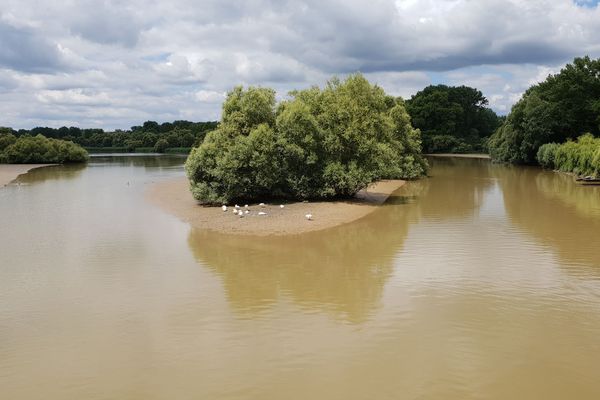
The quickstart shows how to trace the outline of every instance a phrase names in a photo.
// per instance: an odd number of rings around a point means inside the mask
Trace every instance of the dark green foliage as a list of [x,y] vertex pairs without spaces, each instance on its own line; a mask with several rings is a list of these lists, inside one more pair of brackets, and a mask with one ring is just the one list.
[[217,129],[207,135],[202,145],[193,149],[185,165],[194,197],[202,203],[223,203],[235,200],[255,200],[268,198],[305,199],[329,198],[337,196],[351,196],[377,179],[390,178],[418,178],[426,172],[426,161],[421,157],[419,132],[413,128],[402,101],[386,95],[382,89],[372,85],[360,75],[353,75],[343,82],[334,79],[322,90],[316,87],[290,93],[291,99],[276,105],[274,90],[262,88],[234,89],[224,102],[222,121]]
[[488,101],[479,90],[465,86],[453,87],[441,85],[427,87],[413,96],[407,103],[407,109],[412,119],[413,126],[421,130],[424,151],[430,153],[450,152],[455,153],[483,151],[483,142],[500,126],[500,121],[497,115],[491,109],[487,108]]
[[11,133],[4,133],[0,132],[0,152],[1,152],[7,147],[12,144],[16,142],[17,138]]
[[521,99],[513,107],[505,122],[492,137],[489,142],[490,153],[495,160],[514,163],[535,163],[538,150],[543,144],[552,142],[561,143],[578,137],[588,131],[597,137],[600,133],[600,59],[594,60],[586,57],[575,59],[573,63],[566,66],[559,74],[551,75],[543,82],[528,89]]
[[589,176],[600,177],[600,138],[594,138],[590,133],[582,136],[576,141],[568,141],[560,145],[553,143],[545,144],[540,147],[537,154],[537,160],[543,167],[576,174],[582,176]]
[[158,140],[154,146],[154,150],[158,153],[164,153],[165,151],[169,146],[169,142],[165,139],[162,139],[162,138]]
[[36,137],[26,136],[19,137],[11,144],[5,147],[0,153],[0,158],[2,162],[13,163],[58,163],[85,162],[88,158],[87,152],[80,146],[71,142],[57,139],[47,138],[41,135],[34,136]]
[[166,140],[168,144],[167,148],[189,148],[202,142],[207,132],[217,127],[217,122],[201,122],[177,121],[160,124],[154,121],[147,121],[141,126],[134,126],[128,131],[117,130],[113,132],[106,132],[101,129],[82,129],[74,127],[63,127],[59,128],[37,127],[30,130],[20,130],[16,132],[9,128],[0,128],[0,135],[10,133],[20,136],[33,136],[41,134],[49,138],[56,138],[71,141],[95,152],[102,152],[111,147],[113,152],[119,152],[121,148],[126,148],[128,152],[141,148],[154,148],[159,140]]

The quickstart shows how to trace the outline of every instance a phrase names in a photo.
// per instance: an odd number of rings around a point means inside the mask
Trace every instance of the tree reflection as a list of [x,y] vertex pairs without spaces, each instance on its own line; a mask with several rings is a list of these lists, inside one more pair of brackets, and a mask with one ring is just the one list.
[[513,167],[500,169],[497,174],[502,190],[506,212],[512,221],[554,249],[560,257],[568,263],[583,264],[600,268],[600,247],[597,242],[600,231],[600,188],[577,185],[570,176],[542,170],[538,168]]
[[197,230],[192,230],[189,237],[189,245],[198,260],[222,277],[228,299],[233,307],[240,313],[254,313],[277,302],[281,297],[288,298],[307,310],[325,311],[351,323],[359,323],[367,319],[378,305],[385,284],[392,272],[394,255],[402,246],[415,208],[409,204],[411,195],[404,189],[394,195],[384,206],[368,216],[356,222],[323,231],[283,237],[237,237]]

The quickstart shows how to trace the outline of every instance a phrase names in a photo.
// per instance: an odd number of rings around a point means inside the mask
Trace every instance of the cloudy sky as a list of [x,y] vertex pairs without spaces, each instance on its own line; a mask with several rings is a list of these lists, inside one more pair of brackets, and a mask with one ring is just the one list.
[[600,57],[600,8],[597,0],[171,0],[64,0],[60,1],[0,0],[0,125],[18,128],[71,125],[87,127],[126,128],[150,119],[161,122],[182,119],[198,121],[219,119],[223,94],[237,84],[271,86],[283,97],[291,89],[323,84],[330,77],[360,71],[391,94],[408,97],[429,84],[469,85],[481,89],[496,111],[505,114],[529,85],[543,79],[577,56]]

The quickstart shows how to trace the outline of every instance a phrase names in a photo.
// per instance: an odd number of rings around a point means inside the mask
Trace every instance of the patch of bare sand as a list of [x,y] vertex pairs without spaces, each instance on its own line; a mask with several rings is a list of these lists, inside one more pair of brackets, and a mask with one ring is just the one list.
[[57,164],[0,164],[0,187],[6,186],[11,182],[18,178],[19,175],[24,174],[33,169],[38,168],[55,165]]
[[[230,234],[264,236],[274,235],[279,236],[297,234],[321,230],[348,223],[359,219],[376,210],[377,207],[385,202],[391,194],[406,183],[401,180],[389,180],[377,182],[357,194],[356,198],[347,201],[285,203],[282,209],[279,204],[268,204],[264,207],[254,204],[249,205],[250,213],[241,218],[233,213],[233,206],[229,207],[227,212],[223,212],[221,207],[200,206],[193,198],[190,192],[188,181],[184,176],[157,183],[147,189],[146,199],[195,228]],[[305,214],[313,214],[313,220],[306,220]],[[257,215],[264,211],[267,215]]]

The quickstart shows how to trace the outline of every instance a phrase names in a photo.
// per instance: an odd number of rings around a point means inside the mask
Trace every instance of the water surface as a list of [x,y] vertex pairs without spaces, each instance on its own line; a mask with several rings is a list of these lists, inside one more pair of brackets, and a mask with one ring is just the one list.
[[62,166],[35,170],[21,178],[20,184],[0,189],[0,387],[4,399],[535,399],[600,399],[600,187],[578,187],[569,177],[537,169],[495,165],[486,160],[434,159],[430,178],[406,185],[382,208],[360,221],[321,232],[283,238],[240,238],[197,231],[144,201],[144,190],[154,182],[183,174],[181,157],[94,157],[87,167]]

